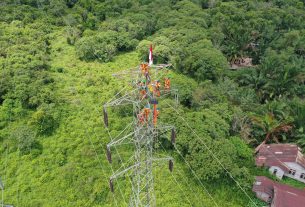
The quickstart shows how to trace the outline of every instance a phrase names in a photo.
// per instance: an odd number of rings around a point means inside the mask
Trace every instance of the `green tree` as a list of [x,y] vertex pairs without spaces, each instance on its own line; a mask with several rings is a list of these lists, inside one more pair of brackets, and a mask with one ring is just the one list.
[[272,50],[268,50],[265,57],[262,62],[261,71],[267,81],[265,87],[268,86],[267,97],[264,97],[265,99],[284,96],[291,96],[297,93],[298,88],[299,84],[303,84],[302,82],[298,82],[298,77],[303,76],[304,72],[301,68],[304,68],[304,60],[292,54],[292,50],[288,49],[288,50],[278,53]]
[[288,133],[292,128],[292,123],[286,120],[277,120],[272,113],[268,113],[262,116],[254,116],[252,119],[253,124],[257,126],[263,130],[264,137],[263,141],[256,149],[257,152],[262,144],[264,144],[271,140],[273,140],[279,143],[279,137],[281,137],[284,133]]
[[185,68],[183,72],[188,74],[194,77],[197,81],[210,80],[215,81],[222,76],[222,72],[227,68],[227,63],[226,59],[220,51],[211,47],[211,43],[205,40],[204,41],[200,41],[190,46],[188,51],[189,55],[182,63],[180,67]]
[[132,49],[137,45],[137,40],[131,39],[127,32],[118,32],[110,30],[106,32],[102,32],[95,34],[95,32],[85,31],[85,36],[78,40],[75,45],[77,54],[79,58],[87,61],[96,59],[102,62],[107,62],[111,61],[113,57],[117,54],[118,51],[127,51]]

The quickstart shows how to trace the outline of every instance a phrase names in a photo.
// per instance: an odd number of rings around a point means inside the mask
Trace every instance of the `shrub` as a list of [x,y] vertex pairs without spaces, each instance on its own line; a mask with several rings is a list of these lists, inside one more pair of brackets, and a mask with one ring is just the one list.
[[21,126],[19,127],[13,131],[12,136],[13,139],[15,140],[18,147],[18,148],[22,154],[26,154],[30,153],[33,148],[37,145],[36,137],[36,133],[34,129],[27,126]]
[[53,113],[53,109],[54,105],[49,105],[43,104],[45,105],[40,106],[37,111],[33,114],[29,122],[32,126],[36,128],[39,134],[49,135],[53,133],[56,128],[57,128],[58,124],[57,120]]

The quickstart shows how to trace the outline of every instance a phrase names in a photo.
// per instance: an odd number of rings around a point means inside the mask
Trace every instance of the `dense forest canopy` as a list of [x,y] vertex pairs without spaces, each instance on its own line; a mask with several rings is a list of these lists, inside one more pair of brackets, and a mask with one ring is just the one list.
[[[161,102],[160,120],[176,125],[177,131],[177,144],[175,148],[170,145],[166,137],[161,137],[155,150],[161,154],[170,154],[175,158],[176,168],[172,175],[164,169],[156,167],[155,187],[158,206],[215,206],[214,202],[204,189],[206,187],[219,206],[264,206],[251,191],[254,175],[269,175],[267,171],[254,167],[254,148],[264,141],[268,143],[296,143],[305,151],[304,125],[305,121],[305,0],[81,0],[1,0],[0,7],[0,137],[1,146],[0,173],[5,185],[5,202],[20,206],[126,206],[131,189],[128,177],[116,183],[120,191],[113,195],[108,188],[108,178],[121,163],[117,160],[111,168],[105,157],[105,145],[110,139],[101,121],[101,106],[127,84],[112,77],[112,73],[135,66],[144,61],[148,61],[148,48],[152,43],[155,63],[172,63],[171,75],[173,86],[179,90],[180,105],[176,108],[169,107],[174,103],[169,99]],[[116,137],[132,117],[129,107],[111,111],[110,124],[110,134]],[[119,149],[124,162],[132,153],[132,146]],[[246,58],[251,59],[251,67],[243,67],[241,63]],[[283,180],[299,187],[305,187],[290,180]],[[179,181],[180,187],[175,189],[175,179]],[[233,64],[241,65],[236,69],[232,69]],[[218,160],[211,156],[211,150]]]

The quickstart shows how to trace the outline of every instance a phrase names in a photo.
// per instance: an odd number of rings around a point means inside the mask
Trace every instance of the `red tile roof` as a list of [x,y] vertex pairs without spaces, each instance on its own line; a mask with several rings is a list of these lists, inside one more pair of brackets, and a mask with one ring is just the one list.
[[289,171],[289,168],[283,163],[286,162],[295,162],[299,164],[305,168],[305,159],[303,155],[297,145],[293,144],[272,144],[268,145],[262,145],[259,149],[256,159],[256,165],[259,166],[277,166],[281,168],[285,171]]
[[[274,182],[266,177],[262,176],[257,176],[256,179],[256,181],[253,186],[252,191],[255,192],[261,192],[266,193],[271,199],[273,196],[273,190]],[[269,201],[265,200],[263,201],[267,202]]]
[[274,187],[274,195],[273,200],[274,206],[279,207],[304,207],[305,205],[305,191],[303,190],[298,189],[285,185],[276,183],[276,184]]
[[268,178],[263,176],[256,176],[256,181],[252,189],[255,192],[262,192],[267,193],[272,199],[273,197],[273,203],[275,207],[304,207],[305,205],[305,191],[286,185],[275,182]]

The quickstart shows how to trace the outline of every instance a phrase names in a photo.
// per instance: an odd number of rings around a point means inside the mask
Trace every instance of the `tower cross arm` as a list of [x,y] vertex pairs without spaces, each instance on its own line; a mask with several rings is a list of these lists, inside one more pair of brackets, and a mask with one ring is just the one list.
[[163,125],[161,126],[157,126],[156,129],[160,131],[162,132],[160,133],[164,133],[170,130],[174,129],[176,128],[172,125]]
[[[127,135],[123,137],[114,139],[109,143],[107,145],[108,149],[109,148],[113,146],[117,146],[125,143],[126,140],[130,140],[128,138],[132,137],[135,133],[136,132],[132,132]],[[130,144],[132,141],[131,139],[131,141]]]
[[152,161],[155,162],[160,162],[172,160],[174,159],[171,157],[165,157],[163,158],[152,158]]
[[104,104],[104,108],[110,107],[123,105],[127,105],[135,103],[137,103],[140,101],[134,98],[136,97],[134,95],[136,91],[136,89],[133,90],[116,99],[114,99]]
[[149,162],[154,162],[154,163],[158,162],[158,163],[160,162],[173,160],[173,158],[171,157],[166,157],[162,158],[153,158],[149,160],[147,160],[144,162],[139,162],[133,165],[126,168],[121,171],[114,174],[110,177],[111,180],[116,179],[120,177],[129,171],[143,164],[145,164]]
[[116,179],[120,177],[129,171],[135,168],[141,164],[139,163],[137,163],[133,165],[128,167],[121,171],[114,174],[110,177],[111,180]]

